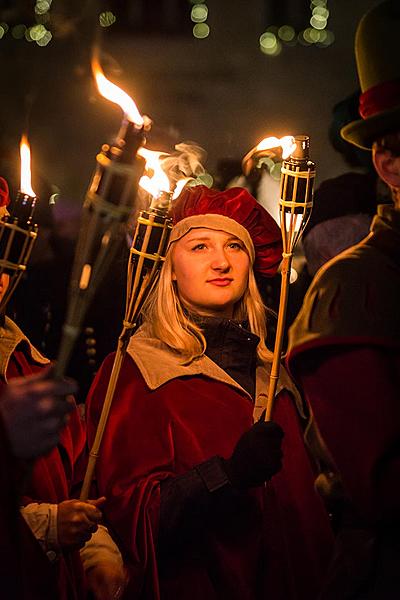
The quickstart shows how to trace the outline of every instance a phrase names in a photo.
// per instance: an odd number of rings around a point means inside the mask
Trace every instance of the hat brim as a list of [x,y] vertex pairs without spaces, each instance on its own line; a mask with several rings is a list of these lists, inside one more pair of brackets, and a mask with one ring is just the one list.
[[370,150],[375,140],[384,135],[393,131],[400,130],[400,105],[394,108],[383,112],[368,118],[354,121],[342,128],[340,132],[343,139],[363,149]]

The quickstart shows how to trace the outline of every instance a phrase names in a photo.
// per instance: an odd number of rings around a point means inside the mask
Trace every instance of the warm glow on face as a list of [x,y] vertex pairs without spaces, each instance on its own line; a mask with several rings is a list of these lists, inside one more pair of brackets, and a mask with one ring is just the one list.
[[30,147],[28,143],[27,139],[24,134],[21,139],[20,147],[21,169],[21,176],[20,191],[24,194],[35,197],[36,195],[31,186],[31,158]]
[[105,76],[99,64],[95,61],[93,61],[92,66],[93,73],[100,93],[102,96],[114,103],[118,104],[124,112],[128,120],[141,127],[144,123],[143,119],[135,103],[132,98],[117,86],[108,80]]
[[292,136],[285,136],[280,139],[272,136],[263,139],[256,147],[256,151],[266,150],[276,148],[280,146],[282,149],[282,158],[285,159],[293,153],[296,148],[295,138]]
[[152,174],[150,175],[143,175],[139,181],[139,185],[155,198],[156,198],[163,192],[170,193],[170,183],[168,178],[161,166],[160,159],[159,161],[160,156],[167,156],[166,153],[156,151],[152,151],[142,147],[136,152],[146,160],[146,171]]
[[247,288],[250,264],[250,260],[242,241],[227,232],[205,228],[194,228],[181,238],[172,244],[172,278],[176,283],[178,294],[182,304],[192,312],[200,315],[232,318],[235,306],[243,296]]

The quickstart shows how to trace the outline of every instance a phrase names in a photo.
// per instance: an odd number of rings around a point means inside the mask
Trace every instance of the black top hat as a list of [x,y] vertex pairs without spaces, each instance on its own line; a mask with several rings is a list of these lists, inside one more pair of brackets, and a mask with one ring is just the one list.
[[344,139],[362,148],[371,149],[373,142],[380,137],[391,132],[400,131],[400,0],[387,0],[365,14],[358,25],[355,42],[355,49],[358,74],[362,93],[360,97],[360,114],[363,118],[348,124],[341,130],[341,134]]

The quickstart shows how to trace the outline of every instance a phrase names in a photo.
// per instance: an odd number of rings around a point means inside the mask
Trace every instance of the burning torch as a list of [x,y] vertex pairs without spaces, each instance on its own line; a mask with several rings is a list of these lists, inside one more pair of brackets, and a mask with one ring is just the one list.
[[99,451],[123,361],[128,345],[131,336],[138,324],[138,319],[145,300],[155,284],[167,250],[170,232],[172,227],[171,220],[168,215],[172,199],[178,196],[183,186],[189,178],[179,181],[174,193],[170,192],[170,183],[160,164],[162,153],[140,148],[137,153],[146,159],[146,174],[141,178],[139,183],[142,188],[146,190],[152,199],[149,208],[141,211],[138,218],[130,252],[130,258],[128,266],[127,281],[126,309],[121,333],[118,340],[118,344],[105,398],[94,441],[89,454],[88,465],[83,484],[80,498],[85,501],[88,497],[91,484]]
[[24,273],[37,235],[38,228],[34,221],[33,216],[37,198],[31,186],[31,159],[30,148],[26,136],[22,135],[20,146],[21,168],[21,178],[20,189],[17,193],[15,200],[9,205],[9,212],[0,221],[0,276],[4,273],[10,277],[8,287],[0,302],[0,313],[2,312]]
[[281,268],[281,285],[277,327],[266,410],[265,421],[271,420],[273,406],[279,375],[289,289],[291,265],[295,247],[303,232],[311,213],[313,201],[313,187],[315,176],[315,163],[309,159],[309,136],[287,136],[279,140],[275,138],[267,138],[246,155],[243,161],[243,169],[246,174],[251,170],[252,166],[256,166],[262,158],[276,152],[278,146],[281,146],[283,162],[281,170],[279,209],[283,248]]
[[97,164],[83,204],[83,213],[70,284],[68,309],[55,370],[57,376],[64,374],[72,352],[73,346],[81,330],[84,317],[98,287],[113,260],[121,240],[126,232],[126,224],[133,211],[137,190],[138,182],[143,172],[145,161],[138,154],[138,149],[144,142],[145,120],[140,114],[134,101],[122,90],[105,77],[98,63],[94,60],[93,69],[98,88],[102,96],[122,107],[124,115],[118,136],[111,145],[105,144],[96,158]]

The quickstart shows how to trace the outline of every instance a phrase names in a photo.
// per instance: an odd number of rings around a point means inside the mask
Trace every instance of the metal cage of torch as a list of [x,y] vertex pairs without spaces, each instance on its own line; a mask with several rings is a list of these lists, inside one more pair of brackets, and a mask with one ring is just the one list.
[[18,192],[15,202],[10,208],[11,214],[7,215],[0,220],[0,277],[4,272],[10,279],[7,289],[0,302],[0,315],[4,310],[9,300],[26,269],[37,234],[38,228],[32,219],[37,197]]
[[64,324],[60,347],[55,367],[55,375],[59,377],[65,373],[75,342],[81,331],[84,318],[95,293],[113,261],[120,242],[125,238],[126,224],[133,211],[139,179],[144,171],[144,160],[135,154],[143,141],[142,130],[137,130],[130,121],[123,129],[116,144],[110,146],[104,145],[101,152],[96,156],[97,165],[83,205],[83,212],[70,283],[67,316]]
[[171,220],[168,216],[171,198],[170,194],[165,193],[147,210],[140,211],[130,252],[130,260],[128,265],[126,309],[122,331],[119,337],[117,348],[102,410],[94,441],[89,454],[88,465],[83,484],[80,498],[84,500],[88,499],[91,484],[100,447],[123,361],[131,335],[137,326],[139,317],[145,300],[155,284],[167,250],[171,226]]
[[278,318],[272,365],[271,369],[265,420],[270,420],[272,416],[273,405],[279,376],[283,340],[285,327],[291,268],[294,249],[307,223],[311,213],[313,201],[313,186],[315,175],[315,164],[309,158],[309,136],[295,136],[296,148],[289,158],[283,161],[281,171],[279,207],[280,211],[280,221],[283,245],[283,259],[281,265],[281,285]]

